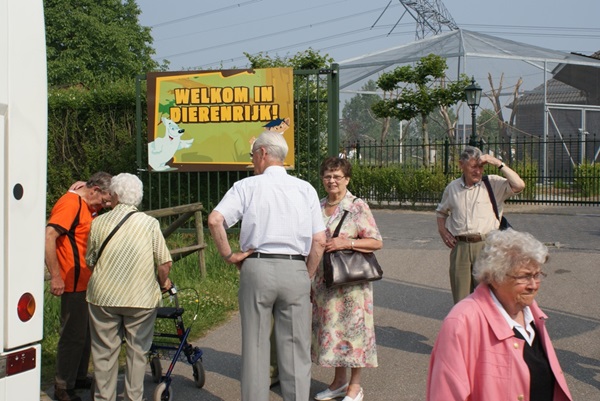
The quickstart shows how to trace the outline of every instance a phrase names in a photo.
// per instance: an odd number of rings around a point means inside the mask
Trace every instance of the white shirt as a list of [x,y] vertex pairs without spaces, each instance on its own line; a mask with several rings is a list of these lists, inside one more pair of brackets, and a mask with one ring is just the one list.
[[253,248],[256,252],[309,255],[313,235],[325,230],[317,193],[310,183],[289,175],[282,166],[270,166],[261,174],[237,181],[225,195],[215,209],[223,215],[226,226],[231,227],[242,219],[240,234],[240,247],[243,252]]

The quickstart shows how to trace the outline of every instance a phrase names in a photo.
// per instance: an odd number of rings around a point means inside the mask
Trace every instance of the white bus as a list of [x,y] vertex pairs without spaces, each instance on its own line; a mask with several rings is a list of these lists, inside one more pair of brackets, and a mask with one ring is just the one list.
[[0,240],[0,401],[40,401],[41,343],[43,332],[44,262],[44,231],[45,227],[47,140],[47,77],[43,1],[39,0],[0,0],[0,211],[0,225],[2,229]]

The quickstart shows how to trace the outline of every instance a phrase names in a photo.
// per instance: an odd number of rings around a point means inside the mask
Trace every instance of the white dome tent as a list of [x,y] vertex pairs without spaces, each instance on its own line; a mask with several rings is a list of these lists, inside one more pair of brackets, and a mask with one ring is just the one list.
[[[576,129],[580,132],[599,134],[600,120],[600,59],[552,50],[462,29],[458,29],[410,43],[375,52],[340,62],[340,90],[349,92],[370,79],[376,80],[379,73],[390,71],[401,65],[415,62],[432,53],[448,59],[448,77],[457,77],[463,73],[470,77],[473,76],[486,93],[491,87],[489,80],[496,81],[504,74],[503,107],[510,108],[513,100],[513,92],[506,86],[522,77],[523,83],[521,89],[526,91],[535,89],[542,94],[537,126],[519,134],[536,136],[545,139],[550,135],[561,136],[566,132],[573,133],[574,127],[562,127],[557,125],[551,115],[552,111],[564,109],[575,110],[581,113],[581,123]],[[553,78],[584,94],[582,104],[562,104],[559,97],[552,97],[548,90],[548,82]],[[598,156],[598,152],[594,149],[590,158],[588,152],[579,153],[579,162],[585,158],[592,159]],[[544,156],[543,171],[548,172]],[[519,96],[528,93],[520,91]],[[548,126],[554,126],[550,132]],[[461,121],[468,121],[465,117]]]

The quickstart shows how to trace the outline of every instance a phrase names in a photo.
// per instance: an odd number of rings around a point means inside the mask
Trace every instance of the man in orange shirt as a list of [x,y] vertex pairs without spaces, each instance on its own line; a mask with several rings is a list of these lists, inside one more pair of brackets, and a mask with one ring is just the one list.
[[58,200],[53,208],[46,228],[45,243],[45,261],[51,277],[50,290],[53,295],[61,297],[61,326],[56,361],[55,398],[59,401],[82,401],[75,393],[75,389],[90,387],[91,381],[87,376],[90,354],[90,338],[88,312],[86,297],[87,284],[91,275],[85,261],[86,248],[92,220],[98,210],[111,204],[109,189],[112,175],[104,172],[98,172],[91,176],[85,185],[69,191]]

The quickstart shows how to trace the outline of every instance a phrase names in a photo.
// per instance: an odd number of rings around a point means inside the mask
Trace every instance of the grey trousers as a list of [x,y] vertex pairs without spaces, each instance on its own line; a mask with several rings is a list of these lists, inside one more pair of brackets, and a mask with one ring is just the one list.
[[60,336],[57,348],[55,384],[57,388],[66,389],[73,389],[77,379],[85,379],[88,371],[90,355],[90,336],[88,312],[88,305],[86,301],[86,291],[78,292],[63,293],[61,296],[61,321]]
[[143,385],[148,352],[152,343],[154,324],[157,312],[155,308],[150,309],[119,307],[103,307],[90,304],[89,307],[92,344],[92,357],[94,365],[95,388],[94,401],[115,401],[117,393],[118,359],[123,339],[125,340],[126,350],[126,363],[124,401],[141,401],[143,396]]
[[242,370],[241,385],[242,401],[269,401],[269,391],[270,342],[272,319],[274,319],[274,326],[280,384],[284,401],[307,401],[310,393],[311,365],[310,352],[311,324],[310,282],[305,262],[275,259],[245,259],[240,274],[240,287],[238,296],[242,327]]

